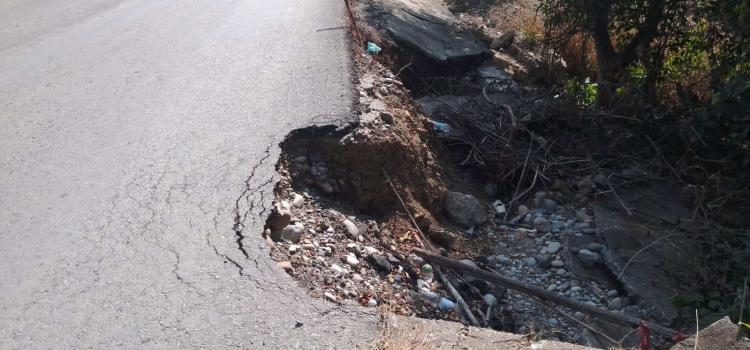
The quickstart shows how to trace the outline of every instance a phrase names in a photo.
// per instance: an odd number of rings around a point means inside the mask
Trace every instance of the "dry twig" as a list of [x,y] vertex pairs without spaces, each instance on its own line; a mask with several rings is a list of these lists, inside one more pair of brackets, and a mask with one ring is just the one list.
[[[598,317],[604,320],[629,325],[635,327],[639,326],[642,322],[642,320],[623,313],[616,313],[574,300],[567,297],[550,292],[542,288],[534,286],[515,280],[507,278],[494,271],[492,272],[478,268],[444,256],[433,254],[432,252],[422,249],[415,249],[414,252],[426,260],[449,268],[459,272],[466,273],[504,287],[565,307],[579,311],[592,316]],[[681,334],[675,330],[653,323],[648,323],[648,327],[652,330],[660,334],[670,337]]]
[[601,331],[590,325],[581,321],[570,315],[560,310],[557,310],[558,312],[567,318],[582,326],[591,331],[603,337],[615,345],[618,345],[618,342]]
[[[445,286],[456,300],[457,303],[461,309],[461,313],[472,326],[479,326],[480,324],[463,298],[438,267],[434,267],[433,269],[441,283]],[[422,240],[420,245],[434,252],[434,248],[424,233],[422,232],[413,216],[393,184],[385,169],[381,169],[388,183],[401,204],[403,208],[406,212],[415,228],[418,232]]]
[[634,253],[623,267],[617,277],[617,280],[621,280],[622,277],[625,272],[629,266],[634,260],[636,257],[646,250],[660,241],[665,239],[668,238],[679,235],[681,233],[673,233],[666,235],[659,238],[642,248],[638,250],[635,254]]

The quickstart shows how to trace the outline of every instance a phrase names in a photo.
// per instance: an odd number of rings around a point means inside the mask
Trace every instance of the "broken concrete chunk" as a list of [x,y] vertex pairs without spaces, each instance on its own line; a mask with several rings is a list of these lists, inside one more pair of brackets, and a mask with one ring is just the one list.
[[384,0],[381,5],[386,14],[386,29],[397,41],[418,51],[436,61],[443,63],[476,59],[489,54],[487,46],[476,38],[470,31],[457,29],[459,21],[439,0]]
[[[705,349],[716,349],[731,350],[750,349],[750,340],[745,337],[737,337],[739,326],[731,321],[728,317],[724,318],[701,330],[697,335],[693,335],[679,343],[673,346],[670,350],[692,350],[696,348]],[[696,337],[698,340],[696,345]]]

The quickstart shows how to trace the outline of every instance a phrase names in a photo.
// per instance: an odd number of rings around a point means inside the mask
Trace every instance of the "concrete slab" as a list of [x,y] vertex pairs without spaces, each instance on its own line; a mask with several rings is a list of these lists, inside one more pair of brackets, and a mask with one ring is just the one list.
[[476,59],[490,55],[487,45],[476,38],[470,31],[459,28],[459,20],[438,0],[384,0],[379,3],[386,12],[386,30],[398,41],[420,52],[434,60],[443,63]]
[[459,323],[440,320],[430,320],[411,317],[392,315],[386,315],[378,345],[378,349],[444,349],[509,350],[594,350],[592,348],[579,345],[552,341],[531,341],[529,336],[495,331],[490,329],[465,326]]

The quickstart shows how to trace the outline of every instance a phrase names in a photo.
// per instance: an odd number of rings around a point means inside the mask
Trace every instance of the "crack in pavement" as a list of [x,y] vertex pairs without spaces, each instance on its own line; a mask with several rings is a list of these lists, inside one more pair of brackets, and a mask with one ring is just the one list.
[[[253,166],[249,175],[244,182],[245,187],[239,197],[236,199],[234,211],[235,216],[233,229],[235,233],[237,246],[246,259],[250,259],[249,254],[245,248],[243,241],[245,237],[243,234],[244,227],[244,223],[249,212],[251,212],[254,207],[254,202],[250,201],[248,193],[252,191],[256,191],[260,189],[268,183],[268,181],[254,188],[251,188],[251,183],[255,176],[257,170],[263,165],[266,160],[270,158],[270,151],[273,144],[269,144],[264,151],[264,156]],[[249,207],[244,213],[240,213],[240,202],[243,198],[247,198]]]

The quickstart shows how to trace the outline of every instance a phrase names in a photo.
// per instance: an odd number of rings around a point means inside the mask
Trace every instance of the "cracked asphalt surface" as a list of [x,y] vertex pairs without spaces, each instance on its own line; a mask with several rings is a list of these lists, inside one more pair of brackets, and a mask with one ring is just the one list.
[[358,307],[342,307],[312,298],[268,258],[268,250],[260,235],[272,197],[279,143],[290,130],[314,123],[338,122],[351,117],[352,89],[343,4],[341,0],[189,0],[7,0],[0,3],[0,305],[0,349],[157,348],[350,348],[367,344],[375,336],[376,316]]

